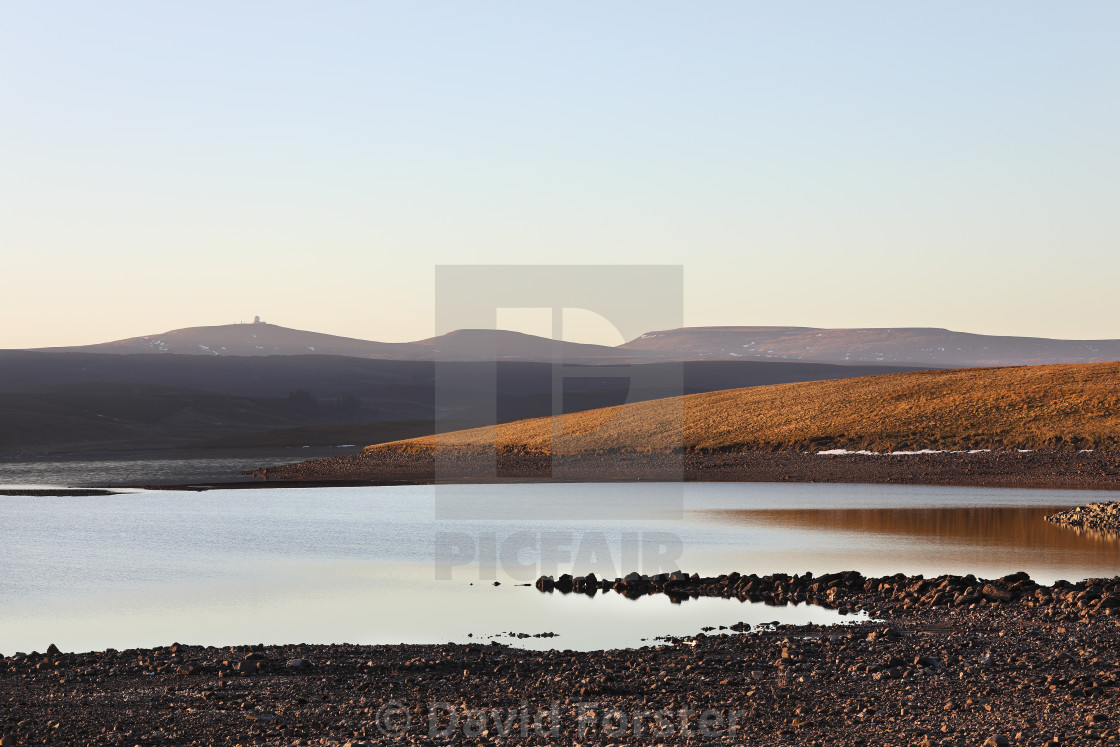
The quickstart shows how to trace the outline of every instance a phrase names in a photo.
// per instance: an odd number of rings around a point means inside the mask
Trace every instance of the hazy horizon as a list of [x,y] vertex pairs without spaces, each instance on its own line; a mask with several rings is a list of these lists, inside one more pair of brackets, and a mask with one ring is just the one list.
[[[585,311],[568,309],[562,339],[571,342],[609,346],[617,346],[630,341],[626,339],[602,317]],[[540,323],[536,315],[502,314],[493,329],[527,334],[545,338],[552,338],[552,330]],[[165,330],[151,330],[144,334],[121,338],[109,338],[68,345],[40,345],[26,346],[30,349],[58,347],[65,348],[146,337],[187,329],[236,325],[254,325],[253,320],[238,320],[214,325],[189,325],[185,327]],[[313,329],[262,319],[260,323],[301,331],[376,342],[393,343],[409,343],[418,342],[436,335],[419,338],[399,339],[360,337],[356,338],[327,329]],[[701,328],[772,327],[794,329],[816,329],[840,331],[854,329],[886,329],[886,327],[834,327],[806,325],[698,325],[690,328]],[[1047,338],[1041,335],[1007,335],[1013,337],[1054,339],[1074,342],[1115,339],[1119,338]],[[953,333],[982,334],[969,329],[953,329],[941,327],[931,329],[946,329]],[[573,311],[577,312],[574,319],[568,313]],[[662,331],[651,327],[648,332]]]
[[7,282],[0,300],[0,348],[81,345],[260,316],[285,326],[382,341],[418,340],[434,334],[433,274],[439,264],[683,264],[687,326],[939,327],[979,333],[1074,339],[1120,339],[1113,299],[1120,268],[1120,100],[1120,57],[1113,52],[1120,7],[1112,3],[950,2],[925,7],[876,2],[805,6],[719,2],[688,8],[665,2],[563,5],[303,3],[84,4],[70,1],[7,3],[0,38],[0,239]]

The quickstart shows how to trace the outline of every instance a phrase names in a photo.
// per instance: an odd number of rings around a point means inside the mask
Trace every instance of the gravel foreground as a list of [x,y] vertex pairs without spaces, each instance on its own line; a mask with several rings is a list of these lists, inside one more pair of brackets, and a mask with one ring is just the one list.
[[850,571],[826,576],[685,576],[615,579],[542,579],[538,587],[581,589],[585,593],[667,593],[678,597],[723,596],[770,602],[804,601],[845,611],[868,610],[879,621],[837,626],[736,626],[643,649],[590,652],[530,651],[499,645],[302,645],[211,648],[181,645],[119,652],[18,654],[0,660],[0,744],[217,745],[402,744],[1073,745],[1117,742],[1120,734],[1117,694],[1120,683],[1120,578],[1039,586],[1022,573],[991,581],[956,576],[867,578]]
[[391,452],[364,453],[257,469],[250,473],[269,486],[283,487],[285,483],[318,485],[339,482],[367,484],[492,481],[496,479],[602,481],[634,480],[869,483],[1020,487],[1120,489],[1120,451],[1029,451],[955,452],[897,455],[829,455],[794,452],[744,452],[709,454],[653,454],[619,453],[558,458],[555,464],[549,456],[533,453],[442,454],[438,464],[430,454]]

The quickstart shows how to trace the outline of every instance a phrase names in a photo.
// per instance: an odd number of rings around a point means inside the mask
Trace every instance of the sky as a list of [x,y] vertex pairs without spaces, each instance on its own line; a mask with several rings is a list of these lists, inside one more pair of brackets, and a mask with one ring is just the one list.
[[684,318],[687,325],[930,326],[977,332],[1088,339],[1120,337],[1116,285],[1120,277],[1120,58],[1115,46],[1120,7],[1116,2],[702,2],[283,2],[98,2],[7,0],[0,8],[0,348],[81,344],[261,317],[274,324],[392,342],[432,335],[435,267],[448,264],[668,264],[685,269]]

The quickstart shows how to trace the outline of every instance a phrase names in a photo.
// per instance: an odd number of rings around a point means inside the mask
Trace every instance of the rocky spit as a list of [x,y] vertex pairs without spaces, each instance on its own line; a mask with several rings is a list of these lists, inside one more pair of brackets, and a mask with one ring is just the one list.
[[946,612],[983,610],[988,607],[1043,609],[1053,620],[1064,621],[1077,614],[1088,621],[1095,615],[1120,616],[1120,578],[1088,580],[1076,583],[1059,581],[1050,587],[1039,585],[1023,572],[991,581],[969,576],[947,575],[929,579],[901,574],[870,579],[854,571],[815,576],[811,573],[800,575],[775,574],[761,577],[734,573],[708,578],[676,572],[647,577],[636,573],[612,580],[595,578],[594,574],[583,577],[540,577],[535,587],[542,592],[581,593],[593,596],[599,592],[614,591],[632,599],[649,594],[665,594],[678,601],[702,597],[718,597],[777,605],[806,603],[838,611],[842,614],[864,612],[876,618],[904,615],[915,618]]
[[1112,536],[1120,536],[1120,502],[1096,502],[1051,515],[1046,517],[1047,521],[1079,530],[1084,530]]
[[527,650],[501,645],[258,645],[218,648],[180,645],[128,651],[19,653],[0,659],[0,745],[88,745],[631,744],[694,745],[1087,745],[1120,741],[1120,577],[1041,586],[1022,573],[991,580],[952,576],[866,578],[857,573],[704,577],[679,573],[653,577],[540,579],[538,587],[562,593],[665,593],[679,597],[718,596],[782,603],[803,601],[846,611],[868,610],[877,620],[838,625],[736,625],[639,649],[584,652]]
[[252,484],[280,487],[287,485],[372,484],[491,481],[495,479],[607,481],[647,480],[866,483],[985,486],[1120,489],[1120,451],[1047,451],[959,452],[876,455],[851,454],[837,455],[794,452],[744,452],[709,454],[665,454],[609,453],[552,459],[539,453],[456,453],[442,456],[438,467],[431,454],[388,452],[363,453],[262,468],[247,473],[261,480]]

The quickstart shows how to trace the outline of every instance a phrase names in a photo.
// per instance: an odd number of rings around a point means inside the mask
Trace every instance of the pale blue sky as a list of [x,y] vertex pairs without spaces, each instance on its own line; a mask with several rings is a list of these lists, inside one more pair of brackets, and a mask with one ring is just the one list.
[[822,326],[941,326],[970,331],[1083,338],[1120,337],[1116,286],[1120,271],[1120,3],[1100,2],[593,3],[445,2],[8,2],[0,4],[0,242],[5,280],[0,298],[0,348],[93,342],[260,315],[276,323],[365,338],[403,340],[431,335],[433,266],[443,263],[664,263],[685,265],[687,324],[788,324]]

